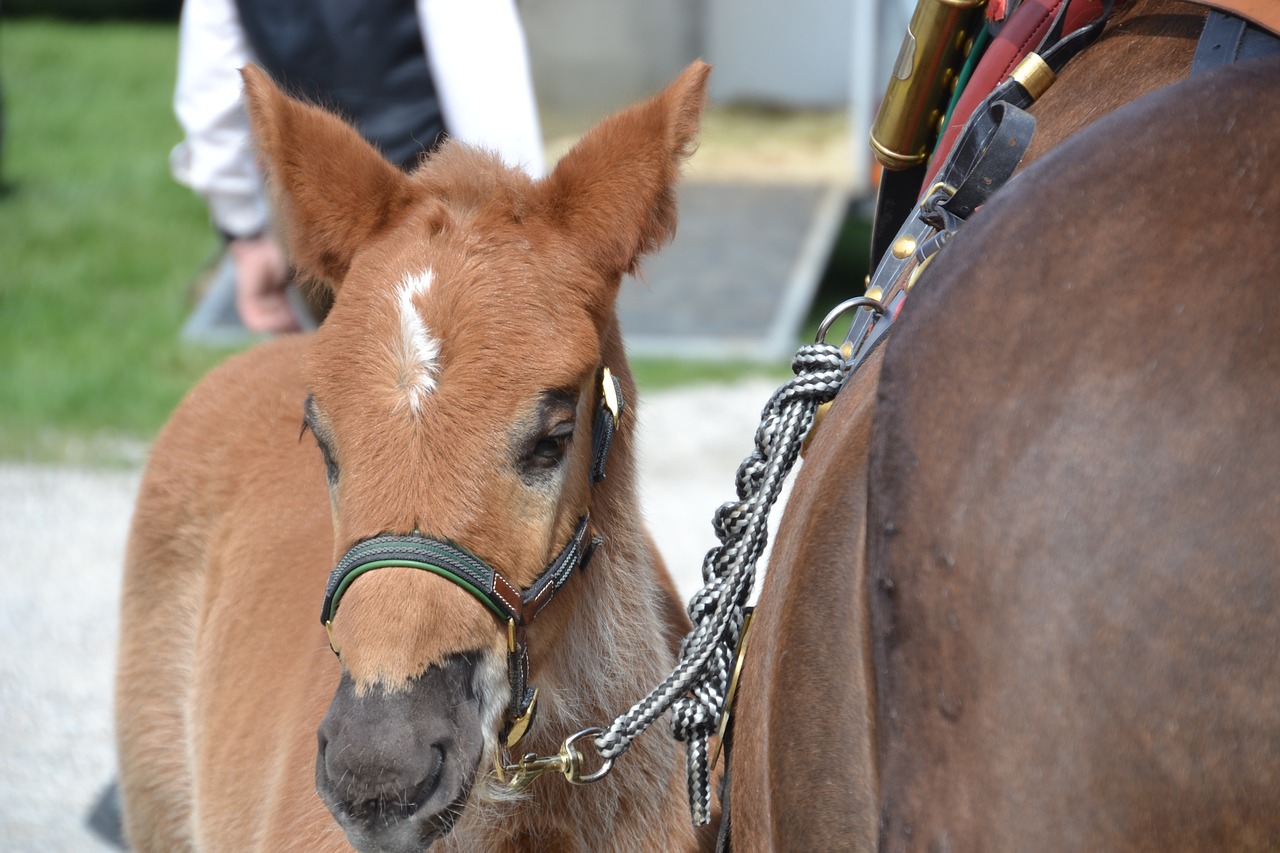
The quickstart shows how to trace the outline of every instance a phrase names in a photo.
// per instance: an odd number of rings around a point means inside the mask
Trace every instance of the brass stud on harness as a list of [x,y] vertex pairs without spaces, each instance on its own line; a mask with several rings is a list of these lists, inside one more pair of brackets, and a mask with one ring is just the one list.
[[909,292],[914,286],[920,276],[936,255],[936,252],[920,263],[912,270],[908,279],[905,289]]
[[915,252],[917,245],[916,239],[910,235],[904,235],[895,240],[891,247],[892,254],[895,258],[904,259],[910,256]]

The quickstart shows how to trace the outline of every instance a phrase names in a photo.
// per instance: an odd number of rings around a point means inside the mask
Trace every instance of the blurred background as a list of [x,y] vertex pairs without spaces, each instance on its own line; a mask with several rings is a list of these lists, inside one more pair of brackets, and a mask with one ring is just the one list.
[[[0,0],[0,568],[7,592],[0,599],[0,632],[8,651],[0,663],[0,850],[111,850],[85,827],[114,773],[110,704],[120,564],[132,501],[149,442],[182,395],[207,369],[255,340],[230,328],[209,306],[222,244],[200,199],[172,179],[167,156],[182,136],[172,111],[180,0]],[[697,566],[712,540],[709,521],[715,506],[732,495],[732,471],[748,450],[760,407],[788,369],[789,355],[832,305],[863,290],[874,174],[864,139],[914,2],[897,0],[520,0],[549,165],[595,120],[660,88],[696,57],[714,64],[702,142],[683,183],[677,241],[645,265],[640,281],[624,284],[619,310],[645,400],[647,514],[686,594],[697,584]]]

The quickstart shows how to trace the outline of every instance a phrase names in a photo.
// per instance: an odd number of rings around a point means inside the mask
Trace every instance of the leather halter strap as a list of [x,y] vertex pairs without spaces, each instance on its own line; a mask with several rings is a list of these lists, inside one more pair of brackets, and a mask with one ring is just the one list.
[[580,565],[587,550],[585,544],[589,516],[587,512],[580,519],[573,534],[561,552],[544,570],[534,585],[522,592],[483,560],[456,543],[418,534],[406,536],[382,535],[357,543],[343,557],[331,573],[324,601],[322,621],[329,629],[342,595],[354,580],[368,571],[386,567],[415,568],[441,576],[469,592],[501,619],[514,621],[518,626],[530,623],[571,575],[574,568]]
[[[383,534],[354,544],[331,571],[320,615],[335,654],[341,655],[333,637],[333,621],[343,594],[358,577],[372,570],[389,567],[412,568],[436,574],[470,593],[508,626],[508,678],[512,694],[501,736],[507,746],[513,746],[531,725],[537,690],[529,685],[529,663],[525,629],[572,576],[575,569],[585,569],[600,538],[588,538],[590,511],[580,517],[567,543],[530,586],[521,590],[483,559],[454,542],[416,533],[408,535]],[[607,459],[624,405],[620,384],[608,368],[601,369],[601,395],[592,424],[592,459],[590,474],[592,486],[604,479]]]

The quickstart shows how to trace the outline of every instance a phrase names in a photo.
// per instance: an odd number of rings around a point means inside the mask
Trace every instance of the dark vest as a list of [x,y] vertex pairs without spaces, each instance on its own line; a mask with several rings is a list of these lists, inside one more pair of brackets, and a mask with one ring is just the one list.
[[290,93],[333,110],[354,123],[364,138],[377,147],[389,161],[407,170],[416,165],[424,151],[434,150],[446,130],[428,65],[414,0],[235,0],[248,42],[262,65]]

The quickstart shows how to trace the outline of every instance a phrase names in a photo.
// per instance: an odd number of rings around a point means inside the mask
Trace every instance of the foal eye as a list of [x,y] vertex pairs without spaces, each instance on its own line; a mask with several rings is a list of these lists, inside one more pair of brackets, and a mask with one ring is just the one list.
[[537,442],[532,451],[531,456],[535,459],[542,461],[552,462],[556,461],[563,456],[565,445],[565,441],[546,438]]
[[527,455],[527,460],[531,467],[542,470],[550,469],[558,465],[564,457],[572,438],[575,425],[573,421],[567,421],[558,425],[545,435],[534,442]]

